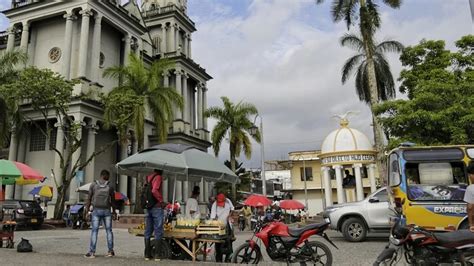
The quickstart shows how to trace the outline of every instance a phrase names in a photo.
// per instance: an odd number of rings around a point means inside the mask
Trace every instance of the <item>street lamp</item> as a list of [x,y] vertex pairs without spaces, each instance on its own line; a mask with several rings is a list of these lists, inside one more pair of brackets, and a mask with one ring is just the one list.
[[[261,116],[257,114],[254,120],[253,125],[250,129],[250,133],[253,135],[257,135],[258,130],[260,130],[260,136],[261,142],[260,141],[261,147],[261,172],[263,195],[265,196],[267,195],[266,186],[265,167],[264,146],[263,127],[263,121]],[[258,116],[260,119],[260,129],[256,126],[256,120]]]

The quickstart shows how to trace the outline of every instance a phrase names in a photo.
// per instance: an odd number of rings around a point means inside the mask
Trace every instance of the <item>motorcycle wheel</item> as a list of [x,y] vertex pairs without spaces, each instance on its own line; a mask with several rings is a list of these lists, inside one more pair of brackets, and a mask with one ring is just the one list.
[[262,257],[262,255],[259,249],[252,249],[249,244],[250,243],[245,243],[238,247],[234,253],[233,254],[232,261],[233,263],[244,264],[258,264]]
[[300,265],[323,265],[328,266],[332,265],[332,260],[333,260],[331,251],[330,250],[326,245],[320,242],[316,241],[311,241],[306,244],[303,248],[305,249],[302,253],[307,256],[311,256],[311,260],[305,261],[306,262],[301,262]]

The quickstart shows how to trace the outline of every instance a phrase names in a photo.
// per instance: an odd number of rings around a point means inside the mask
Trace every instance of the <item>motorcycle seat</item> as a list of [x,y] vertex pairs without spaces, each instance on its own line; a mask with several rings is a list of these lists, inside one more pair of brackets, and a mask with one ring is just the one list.
[[434,237],[438,240],[441,245],[451,246],[452,247],[469,244],[474,244],[474,233],[473,233],[468,230],[456,230],[458,231],[449,232],[433,233]]
[[296,237],[300,237],[300,235],[306,231],[315,229],[319,229],[325,227],[330,224],[328,222],[325,222],[321,223],[316,223],[307,225],[301,228],[289,228],[289,232],[290,236]]

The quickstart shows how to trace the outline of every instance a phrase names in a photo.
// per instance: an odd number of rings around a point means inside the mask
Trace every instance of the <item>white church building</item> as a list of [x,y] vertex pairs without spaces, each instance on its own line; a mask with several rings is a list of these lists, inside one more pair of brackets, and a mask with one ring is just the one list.
[[[184,97],[185,107],[183,111],[177,111],[173,122],[169,129],[168,142],[191,145],[205,151],[210,146],[207,120],[204,116],[204,112],[207,108],[207,83],[212,77],[198,64],[192,58],[192,33],[196,31],[195,23],[187,16],[187,0],[143,0],[140,8],[135,0],[121,6],[120,0],[82,0],[60,1],[38,0],[12,0],[11,8],[2,12],[9,20],[9,27],[7,31],[0,34],[0,52],[23,48],[28,54],[28,64],[42,68],[48,68],[59,73],[67,79],[77,79],[81,82],[75,86],[74,93],[78,95],[93,90],[106,93],[119,84],[116,80],[103,78],[102,73],[108,67],[127,64],[129,53],[136,53],[146,64],[166,57],[176,63],[163,77],[163,85],[174,87]],[[64,150],[64,133],[57,128],[49,139],[36,130],[30,130],[29,134],[12,136],[6,159],[23,162],[38,170],[46,176],[50,176],[51,168],[55,173],[59,172],[59,157],[50,147]],[[70,104],[70,114],[82,127],[83,146],[73,155],[84,160],[103,145],[117,139],[117,132],[103,128],[103,110],[98,102],[93,100],[76,100]],[[112,172],[115,163],[136,152],[138,148],[131,132],[128,145],[117,145],[96,157],[83,171],[83,180],[73,180],[67,199],[67,203],[74,203],[80,200],[80,195],[76,191],[78,186],[91,182],[98,177],[101,170],[106,169]],[[116,186],[117,190],[125,194],[134,202],[136,178],[113,174],[111,180]],[[6,199],[31,199],[32,195],[27,194],[34,186],[4,186]],[[157,144],[153,122],[148,120],[145,126],[145,148]],[[177,201],[185,201],[189,196],[193,184],[177,182]],[[206,182],[201,182],[201,195],[200,202],[207,200],[211,186]],[[165,181],[164,186],[164,197],[171,200],[172,181]],[[49,177],[45,183],[54,187],[53,204],[57,195],[54,181]],[[53,117],[48,123],[57,123]],[[49,210],[48,217],[53,213]]]

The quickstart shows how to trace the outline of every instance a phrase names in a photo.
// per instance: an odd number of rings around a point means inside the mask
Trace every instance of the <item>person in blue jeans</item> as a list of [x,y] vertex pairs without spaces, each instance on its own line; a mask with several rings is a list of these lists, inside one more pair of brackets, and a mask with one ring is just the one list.
[[[162,170],[154,169],[153,173],[152,173],[146,177],[147,185],[151,185],[151,193],[154,199],[155,204],[151,208],[145,209],[145,230],[144,234],[145,242],[145,260],[150,260],[153,256],[156,261],[160,261],[159,252],[163,246],[162,245],[164,215],[163,209],[165,205],[164,205],[162,193]],[[154,254],[152,254],[151,241],[151,237],[154,231]]]
[[[97,238],[100,224],[103,223],[106,231],[108,248],[107,258],[115,256],[113,239],[112,224],[112,215],[111,208],[113,208],[114,214],[116,209],[114,196],[115,192],[113,187],[109,183],[110,173],[106,170],[101,170],[100,179],[92,183],[90,187],[88,200],[86,204],[86,210],[88,210],[91,215],[91,219],[92,227],[89,252],[84,256],[88,258],[94,258],[96,250]],[[90,213],[91,209],[93,213]]]

